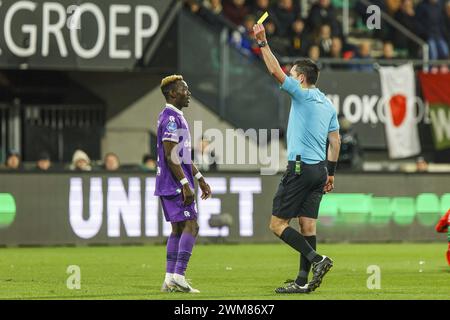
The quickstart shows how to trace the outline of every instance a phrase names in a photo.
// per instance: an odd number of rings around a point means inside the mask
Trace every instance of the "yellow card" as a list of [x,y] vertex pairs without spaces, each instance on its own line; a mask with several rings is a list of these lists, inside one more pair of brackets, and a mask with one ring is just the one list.
[[260,18],[257,22],[257,24],[261,24],[266,20],[269,15],[267,11],[260,17]]

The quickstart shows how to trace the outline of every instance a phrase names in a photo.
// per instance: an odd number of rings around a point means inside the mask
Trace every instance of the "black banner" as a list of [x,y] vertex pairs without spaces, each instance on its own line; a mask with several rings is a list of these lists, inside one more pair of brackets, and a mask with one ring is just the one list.
[[0,67],[28,69],[85,69],[98,70],[102,69],[121,70],[130,70],[143,55],[146,48],[153,40],[164,20],[165,15],[172,7],[174,2],[166,0],[136,1],[73,1],[69,0],[51,1],[40,0],[34,1],[23,1],[3,0],[0,6],[0,19],[2,26],[0,30]]

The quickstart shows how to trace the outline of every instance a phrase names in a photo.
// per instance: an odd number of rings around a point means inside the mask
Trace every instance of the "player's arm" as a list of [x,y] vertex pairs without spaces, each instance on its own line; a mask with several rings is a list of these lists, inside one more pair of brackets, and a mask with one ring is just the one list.
[[184,203],[185,206],[190,205],[194,200],[194,193],[191,189],[189,185],[188,181],[181,166],[181,161],[177,153],[177,147],[178,143],[172,141],[164,140],[163,143],[165,158],[170,169],[173,175],[181,182],[183,187],[182,192]]
[[253,27],[254,35],[256,39],[259,44],[264,43],[266,44],[261,47],[261,51],[262,57],[267,68],[271,75],[281,84],[285,82],[286,75],[281,68],[279,62],[273,54],[268,44],[265,32],[265,27],[261,24],[255,24]]
[[341,139],[340,138],[339,130],[329,132],[328,136],[329,144],[327,160],[328,177],[324,190],[325,193],[331,192],[334,188],[334,177],[338,159],[340,150]]
[[205,200],[211,196],[211,190],[209,184],[207,184],[204,178],[193,162],[192,166],[193,174],[198,181],[199,185],[199,186],[202,191],[201,199],[204,200]]

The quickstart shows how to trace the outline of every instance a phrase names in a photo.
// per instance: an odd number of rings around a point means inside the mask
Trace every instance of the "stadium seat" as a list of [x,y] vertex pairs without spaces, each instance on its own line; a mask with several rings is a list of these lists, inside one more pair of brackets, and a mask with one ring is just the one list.
[[370,215],[371,195],[355,193],[353,194],[339,194],[338,205],[339,223],[348,224],[366,224],[368,221]]
[[395,197],[392,199],[391,208],[394,222],[399,225],[408,225],[413,223],[415,216],[415,202],[414,198],[410,197]]
[[391,199],[388,197],[372,197],[371,202],[371,214],[369,220],[369,224],[377,226],[383,226],[389,223],[392,217],[391,204]]
[[319,225],[328,226],[332,226],[336,223],[338,214],[338,202],[337,200],[338,198],[336,194],[326,194],[328,195],[324,195],[320,204],[319,213],[319,217],[318,221]]
[[445,193],[447,194],[443,194],[441,198],[440,213],[442,215],[447,212],[450,208],[450,193]]
[[9,226],[14,220],[16,211],[16,206],[15,201],[12,195],[10,194],[4,193],[0,193],[0,228]]
[[416,206],[417,218],[420,224],[427,226],[431,226],[435,225],[441,216],[440,211],[440,204],[439,199],[437,195],[433,193],[423,193],[419,194],[416,200]]

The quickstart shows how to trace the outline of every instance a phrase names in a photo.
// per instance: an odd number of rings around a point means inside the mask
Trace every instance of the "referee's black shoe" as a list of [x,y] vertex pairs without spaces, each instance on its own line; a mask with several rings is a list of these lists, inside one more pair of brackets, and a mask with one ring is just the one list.
[[295,283],[295,281],[291,281],[293,282],[286,282],[287,284],[286,286],[277,288],[275,291],[277,293],[282,294],[286,294],[305,293],[310,293],[311,291],[307,284],[303,286],[301,286]]
[[333,265],[333,261],[328,257],[323,255],[323,259],[319,262],[313,263],[312,266],[313,277],[312,280],[308,283],[308,287],[312,292],[320,286],[323,279],[323,278]]

